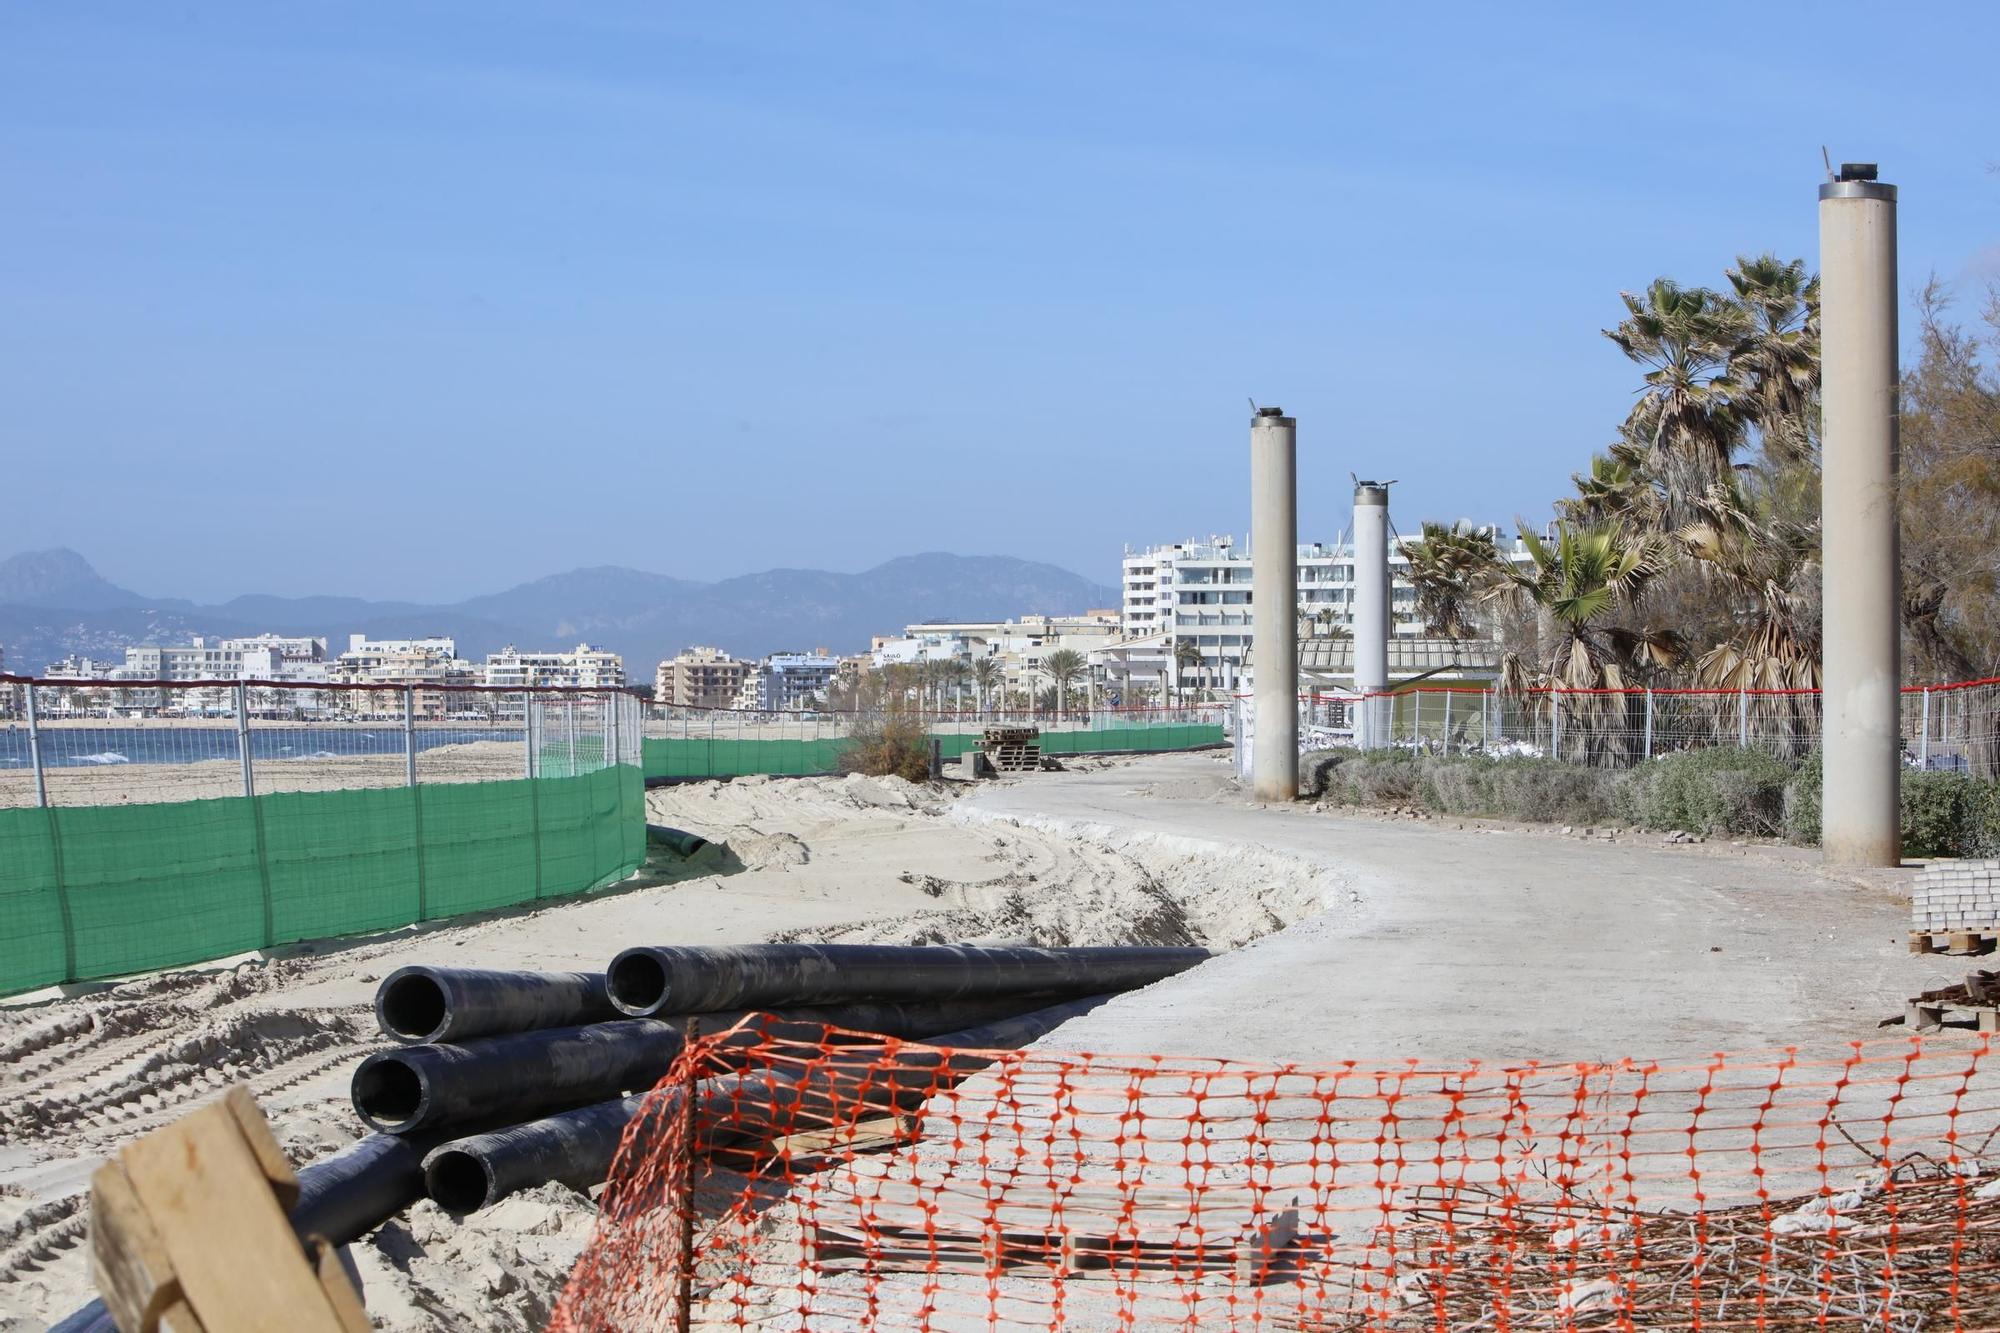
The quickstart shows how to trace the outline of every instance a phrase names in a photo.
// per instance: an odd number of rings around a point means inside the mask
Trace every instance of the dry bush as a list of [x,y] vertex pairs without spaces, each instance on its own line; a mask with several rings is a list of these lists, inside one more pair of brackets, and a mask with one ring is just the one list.
[[850,740],[839,756],[837,766],[840,772],[879,776],[898,776],[913,782],[924,782],[929,778],[930,755],[930,736],[923,720],[911,714],[892,712],[884,714],[870,714],[856,720],[850,732]]

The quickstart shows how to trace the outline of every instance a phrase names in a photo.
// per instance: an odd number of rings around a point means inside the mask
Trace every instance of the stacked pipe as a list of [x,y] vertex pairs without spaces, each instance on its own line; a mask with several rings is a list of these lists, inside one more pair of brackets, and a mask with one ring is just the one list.
[[[358,1116],[374,1132],[332,1159],[302,1170],[294,1228],[340,1245],[358,1239],[427,1194],[451,1212],[468,1212],[549,1180],[584,1189],[604,1181],[626,1127],[681,1052],[691,1026],[726,1036],[714,1053],[725,1064],[775,1043],[864,1043],[873,1037],[918,1040],[935,1047],[991,1050],[1023,1046],[1115,994],[1169,977],[1209,957],[1201,948],[1056,948],[980,946],[755,945],[731,948],[644,946],[620,952],[605,973],[539,973],[413,966],[397,970],[381,982],[374,1002],[378,1025],[401,1046],[367,1057],[354,1073],[349,1093]],[[826,1108],[852,1102],[874,1059],[863,1044],[851,1058],[819,1061],[809,1075],[755,1081],[763,1116],[737,1114],[711,1137],[716,1145],[754,1141],[827,1116]],[[904,1109],[929,1089],[981,1066],[982,1059],[927,1051],[869,1093],[886,1109]],[[697,1106],[743,1105],[741,1076],[724,1074],[696,1084]],[[65,1330],[109,1328],[99,1302],[62,1323]]]
[[[620,952],[604,974],[501,973],[425,967],[405,968],[383,980],[375,1008],[384,1033],[408,1044],[367,1058],[353,1076],[356,1113],[378,1133],[422,1141],[424,1190],[449,1211],[468,1212],[549,1180],[585,1189],[604,1180],[625,1127],[681,1051],[690,1025],[731,1036],[715,1053],[724,1063],[766,1045],[889,1037],[986,1050],[1023,1045],[1102,999],[1183,971],[1209,956],[1200,948],[1058,948],[975,946],[756,945],[737,947],[641,946]],[[797,1089],[797,1113],[808,1114],[829,1092],[817,1085]],[[818,1077],[838,1080],[846,1066],[835,1060]]]

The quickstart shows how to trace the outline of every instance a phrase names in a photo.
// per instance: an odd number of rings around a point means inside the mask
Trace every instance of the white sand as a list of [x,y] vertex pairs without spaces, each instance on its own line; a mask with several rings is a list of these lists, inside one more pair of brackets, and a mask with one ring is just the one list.
[[[105,1154],[239,1080],[254,1090],[295,1162],[317,1161],[360,1135],[346,1088],[358,1060],[381,1046],[369,1007],[377,980],[407,962],[546,969],[599,968],[633,942],[740,943],[779,938],[924,942],[999,937],[1054,943],[1237,943],[1319,908],[1321,869],[1306,861],[1256,855],[1215,874],[1214,861],[1176,846],[1104,842],[1008,824],[970,824],[951,819],[954,789],[917,787],[896,779],[745,779],[658,789],[648,794],[649,818],[729,844],[724,873],[651,872],[626,889],[533,911],[303,948],[278,961],[248,960],[143,978],[90,996],[17,998],[0,1017],[0,1062],[8,1082],[0,1124],[0,1329],[36,1328],[90,1299],[82,1208],[89,1172]],[[384,1328],[538,1328],[589,1227],[588,1201],[559,1188],[453,1225],[426,1204],[354,1249],[371,1311]]]
[[[367,1007],[378,978],[406,962],[554,969],[596,967],[637,941],[738,943],[777,938],[871,941],[1028,938],[1047,943],[1204,942],[1249,948],[1105,1006],[1042,1044],[1050,1048],[1197,1054],[1259,1060],[1665,1057],[1875,1036],[1875,1020],[1964,963],[1906,956],[1896,884],[1835,882],[1785,849],[1566,838],[1551,832],[1395,821],[1247,806],[1215,757],[1076,762],[1072,772],[982,785],[969,800],[888,779],[748,779],[652,791],[649,817],[730,844],[728,872],[663,876],[587,901],[326,946],[318,953],[150,977],[86,998],[31,997],[0,1017],[0,1329],[32,1328],[88,1299],[80,1193],[100,1157],[237,1079],[257,1092],[295,1161],[317,1160],[358,1134],[345,1092],[354,1064],[377,1045]],[[565,1190],[547,1190],[455,1226],[424,1204],[354,1249],[371,1309],[386,1328],[539,1328],[590,1221],[588,1202]]]
[[[51,767],[44,772],[51,805],[62,806],[142,804],[242,796],[242,768],[235,758],[180,763],[146,763]],[[253,782],[259,794],[405,786],[408,762],[401,753],[272,759],[259,757],[253,765]],[[505,780],[524,776],[524,751],[519,742],[475,741],[422,749],[417,758],[420,784]],[[34,805],[33,777],[29,771],[12,768],[0,771],[0,808]]]

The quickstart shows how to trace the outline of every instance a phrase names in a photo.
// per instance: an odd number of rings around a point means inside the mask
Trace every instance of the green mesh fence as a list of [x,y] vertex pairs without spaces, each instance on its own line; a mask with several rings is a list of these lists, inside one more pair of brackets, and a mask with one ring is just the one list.
[[1222,725],[1182,724],[1112,726],[1073,731],[1044,731],[1041,736],[1042,753],[1058,755],[1134,751],[1146,752],[1182,750],[1222,744],[1225,738]]
[[181,964],[315,938],[369,931],[584,892],[623,879],[637,869],[645,854],[644,796],[639,770],[622,766],[570,777],[261,795],[174,803],[3,809],[0,818],[0,994]]
[[[754,775],[806,775],[835,773],[846,739],[749,739],[694,737],[646,738],[641,751],[647,779],[699,779]],[[1162,752],[1222,744],[1225,739],[1221,724],[1148,724],[1073,730],[1043,730],[1040,741],[1045,754],[1060,755],[1117,752]],[[936,735],[945,761],[955,760],[980,743],[976,732]]]

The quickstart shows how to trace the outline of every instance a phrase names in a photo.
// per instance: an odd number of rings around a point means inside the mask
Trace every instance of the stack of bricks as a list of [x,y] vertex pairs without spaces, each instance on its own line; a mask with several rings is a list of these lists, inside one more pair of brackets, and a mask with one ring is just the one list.
[[1955,860],[1934,862],[1919,872],[1912,902],[1914,932],[1989,931],[2000,929],[2000,860]]

